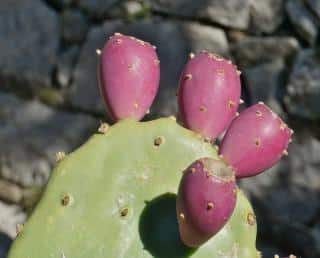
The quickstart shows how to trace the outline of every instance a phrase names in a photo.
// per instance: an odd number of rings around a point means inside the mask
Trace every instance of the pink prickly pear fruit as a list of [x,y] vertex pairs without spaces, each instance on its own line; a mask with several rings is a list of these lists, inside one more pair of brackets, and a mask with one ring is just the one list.
[[190,59],[184,68],[180,78],[178,93],[179,112],[183,123],[188,128],[199,133],[212,140],[225,130],[235,116],[240,102],[241,87],[240,78],[240,74],[235,65],[219,56],[204,51]]
[[119,33],[115,33],[108,41],[101,52],[100,69],[100,88],[110,114],[114,120],[119,120],[127,118],[132,118],[136,120],[141,120],[150,107],[157,93],[159,85],[160,71],[159,60],[154,47],[148,43],[133,37],[123,35]]
[[269,108],[261,102],[244,110],[231,124],[224,137],[220,147],[220,153],[225,161],[234,168],[237,178],[247,177],[256,175],[273,166],[276,162],[280,160],[283,155],[287,155],[287,149],[293,131]]
[[233,170],[222,161],[209,158],[204,158],[196,161],[185,170],[179,186],[176,207],[180,236],[183,243],[190,247],[197,247],[203,244],[213,236],[226,224],[233,212],[236,202],[237,191],[234,174]]

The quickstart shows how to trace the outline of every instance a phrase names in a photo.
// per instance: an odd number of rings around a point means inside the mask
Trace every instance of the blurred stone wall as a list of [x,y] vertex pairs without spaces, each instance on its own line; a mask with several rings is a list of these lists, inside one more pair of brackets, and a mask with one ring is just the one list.
[[100,120],[108,120],[98,90],[96,77],[97,57],[95,53],[114,32],[120,32],[141,38],[156,45],[161,62],[161,82],[160,91],[148,118],[177,114],[175,94],[179,75],[189,53],[206,49],[232,59],[242,71],[243,97],[247,106],[263,100],[282,116],[295,131],[295,137],[289,149],[289,156],[269,171],[255,178],[243,180],[241,184],[253,202],[257,214],[259,226],[258,244],[265,257],[271,257],[275,254],[286,255],[293,252],[300,257],[313,258],[320,257],[320,51],[318,34],[320,26],[320,0],[112,0],[0,0],[0,258],[5,258],[11,241],[15,236],[15,225],[25,221],[32,206],[37,199],[50,174],[57,151],[70,152],[84,142],[97,128]]

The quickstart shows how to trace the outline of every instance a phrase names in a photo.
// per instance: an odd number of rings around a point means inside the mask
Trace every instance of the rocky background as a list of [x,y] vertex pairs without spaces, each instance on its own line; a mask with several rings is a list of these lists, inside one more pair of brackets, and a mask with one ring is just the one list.
[[305,258],[320,257],[320,62],[319,34],[320,22],[320,0],[122,0],[0,0],[0,258],[4,258],[12,240],[15,236],[15,224],[24,222],[47,180],[55,160],[55,152],[60,151],[69,152],[84,142],[97,128],[100,120],[107,120],[97,86],[96,73],[97,57],[94,50],[101,47],[111,34],[119,32],[136,36],[155,44],[161,61],[161,88],[149,118],[177,114],[175,95],[179,73],[187,59],[188,53],[206,49],[232,59],[242,71],[243,98],[248,106],[260,100],[265,102],[284,117],[296,133],[289,150],[289,156],[278,165],[262,175],[243,181],[242,185],[250,197],[256,210],[259,224],[258,244],[265,257],[271,257],[275,254],[286,255],[292,253]]

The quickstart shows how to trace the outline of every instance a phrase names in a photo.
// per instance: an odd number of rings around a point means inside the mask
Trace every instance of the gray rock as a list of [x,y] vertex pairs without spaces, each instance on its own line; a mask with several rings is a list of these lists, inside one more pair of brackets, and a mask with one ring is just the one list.
[[19,224],[23,224],[26,220],[26,215],[19,206],[15,205],[9,205],[4,203],[0,201],[0,232],[7,234],[9,237],[14,238],[16,237],[16,225]]
[[97,82],[97,65],[98,59],[95,53],[95,48],[102,48],[108,36],[117,31],[143,39],[157,46],[157,50],[161,63],[161,77],[160,90],[154,104],[151,108],[151,116],[168,115],[176,114],[177,108],[175,95],[178,84],[180,73],[190,51],[197,51],[205,48],[223,55],[228,55],[228,46],[225,33],[221,30],[211,27],[189,22],[185,23],[177,22],[171,22],[160,20],[145,20],[128,24],[125,24],[119,21],[107,22],[101,27],[95,27],[89,32],[88,39],[82,49],[79,61],[74,72],[74,82],[73,86],[74,90],[70,97],[73,105],[83,109],[105,113],[105,108],[99,93]]
[[77,3],[79,7],[83,10],[90,16],[93,18],[100,19],[104,18],[107,14],[111,7],[117,3],[118,2],[120,2],[120,0],[77,0]]
[[320,107],[319,103],[320,95],[320,54],[316,50],[312,49],[308,49],[300,52],[295,61],[294,66],[290,75],[289,81],[287,87],[287,94],[285,97],[285,103],[288,110],[291,114],[299,116],[306,119],[315,119],[320,118]]
[[13,203],[17,204],[21,202],[23,198],[23,193],[22,189],[18,186],[8,181],[1,179],[0,180],[0,200],[2,200],[9,203]]
[[257,65],[251,68],[243,69],[243,76],[246,87],[249,91],[250,99],[252,103],[256,103],[262,101],[269,105],[275,112],[279,114],[282,110],[278,100],[279,93],[281,84],[283,84],[285,64],[282,59],[276,59],[270,62]]
[[7,94],[0,94],[0,103],[2,103],[2,108],[0,111],[0,141],[0,177],[2,177],[23,186],[40,186],[45,184],[55,162],[55,152],[62,151],[69,152],[83,143],[83,142],[93,130],[93,128],[96,124],[95,120],[87,116],[78,114],[72,114],[67,112],[55,111],[42,104],[37,101],[32,101],[26,102]]
[[245,38],[237,43],[232,47],[232,52],[241,68],[249,67],[258,64],[271,61],[275,59],[285,59],[293,57],[296,54],[300,47],[298,42],[295,38],[291,37],[275,37],[249,37]]
[[86,18],[80,11],[72,9],[67,9],[63,11],[61,19],[62,25],[62,35],[63,39],[66,43],[73,44],[81,43],[85,38],[89,27]]
[[12,240],[5,234],[4,234],[0,232],[0,258],[6,258],[7,256],[7,254],[11,245]]
[[320,20],[320,0],[305,0],[305,1],[314,12]]
[[185,17],[202,18],[208,19],[212,21],[220,24],[224,26],[229,27],[241,29],[246,29],[249,24],[249,16],[250,8],[249,4],[250,0],[226,0],[222,1],[218,0],[174,0],[176,1],[168,0],[149,0],[151,6],[154,10],[171,14]]
[[40,0],[28,1],[30,0],[4,0],[0,2],[0,44],[1,48],[0,55],[0,83],[2,89],[13,90],[25,95],[30,95],[31,92],[45,85],[50,85],[50,78],[53,67],[56,61],[59,38],[59,20],[56,13],[52,10]]
[[64,88],[68,87],[70,83],[71,83],[73,70],[77,60],[80,51],[78,46],[73,46],[62,53],[59,59],[56,70],[56,78],[55,78],[57,82],[60,87]]
[[311,45],[313,45],[314,44],[317,37],[318,31],[318,27],[315,19],[305,6],[302,0],[289,0],[286,4],[286,10],[288,14],[290,20],[299,35]]
[[284,16],[284,0],[251,0],[251,26],[252,32],[257,33],[271,33],[282,23]]

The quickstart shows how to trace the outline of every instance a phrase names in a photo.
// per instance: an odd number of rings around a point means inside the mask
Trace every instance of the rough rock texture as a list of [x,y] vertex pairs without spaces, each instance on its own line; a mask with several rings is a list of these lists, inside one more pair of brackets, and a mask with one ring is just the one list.
[[312,49],[308,49],[300,52],[295,61],[293,69],[291,74],[289,80],[287,87],[287,96],[285,96],[285,103],[288,110],[291,114],[299,116],[303,118],[310,119],[315,119],[320,118],[320,107],[319,103],[320,95],[320,53]]
[[284,16],[284,10],[283,6],[284,4],[284,0],[251,0],[251,25],[253,33],[271,33],[280,25],[283,20]]
[[[151,108],[151,115],[171,115],[176,113],[177,109],[175,94],[178,84],[179,76],[183,66],[187,59],[190,51],[198,51],[206,47],[210,51],[224,55],[228,55],[228,45],[224,32],[218,29],[190,22],[185,23],[175,22],[169,22],[161,20],[148,20],[124,25],[121,21],[107,22],[101,27],[95,27],[89,32],[88,39],[81,52],[80,58],[75,70],[74,75],[73,92],[70,97],[73,105],[82,109],[104,113],[104,106],[101,99],[96,81],[97,73],[97,57],[94,50],[102,47],[107,37],[118,31],[126,34],[135,36],[151,43],[157,47],[157,54],[159,55],[161,76],[160,91],[156,98],[155,102]],[[157,30],[157,34],[153,33]]]
[[78,6],[83,10],[90,16],[94,18],[100,19],[105,17],[107,15],[108,11],[110,8],[111,7],[118,2],[120,1],[118,0],[78,0],[77,3]]
[[198,17],[205,18],[225,26],[230,27],[241,29],[247,29],[249,22],[249,0],[227,0],[223,1],[217,0],[200,0],[196,1],[192,0],[178,0],[174,1],[168,0],[149,0],[153,9],[161,12],[173,14],[178,16],[193,17]]
[[278,165],[267,172],[260,175],[254,178],[246,179],[241,182],[242,187],[249,193],[254,202],[260,223],[260,229],[263,236],[274,244],[285,247],[287,251],[303,257],[317,257],[316,247],[319,243],[315,237],[309,232],[313,227],[308,228],[304,224],[311,225],[319,221],[320,202],[318,201],[320,196],[320,178],[319,169],[320,159],[318,154],[320,150],[320,144],[319,140],[309,135],[311,133],[303,129],[294,139],[288,150],[289,156]]
[[[0,234],[4,233],[13,239],[16,235],[16,225],[24,223],[26,219],[26,215],[19,206],[15,205],[10,205],[3,203],[5,202],[0,201]],[[0,255],[1,253],[1,248],[0,250]],[[0,239],[1,241],[1,237],[0,235]]]
[[250,98],[252,104],[262,101],[272,108],[277,114],[282,113],[282,109],[279,103],[279,100],[282,94],[281,89],[282,84],[283,86],[285,64],[282,59],[275,59],[273,61],[257,65],[253,67],[249,68],[243,70],[243,78],[246,86],[249,92]]
[[25,186],[32,186],[45,184],[50,173],[52,165],[55,160],[55,153],[59,151],[69,152],[82,143],[97,124],[94,119],[84,115],[73,114],[66,112],[58,112],[51,109],[36,101],[25,102],[7,94],[0,94],[0,101],[2,108],[0,111],[0,122],[3,126],[0,127],[0,176]]
[[59,22],[57,14],[46,6],[42,1],[38,0],[31,1],[25,0],[3,0],[0,5],[0,42],[1,49],[0,56],[0,81],[1,87],[10,90],[14,90],[24,95],[29,95],[39,87],[50,85],[50,78],[54,63],[56,62],[57,52],[59,41]]
[[237,43],[233,46],[232,51],[237,61],[241,68],[246,67],[253,66],[260,63],[271,61],[278,58],[289,58],[295,55],[299,48],[299,42],[295,38],[291,37],[247,37]]
[[61,21],[62,25],[62,34],[63,40],[67,43],[80,43],[85,39],[87,31],[88,31],[88,25],[87,21],[85,17],[80,11],[71,9],[66,9],[62,14]]
[[311,45],[313,45],[314,44],[318,33],[318,29],[317,22],[314,17],[308,10],[304,4],[302,0],[289,0],[286,4],[286,10],[288,14],[288,16],[291,22],[299,35]]

